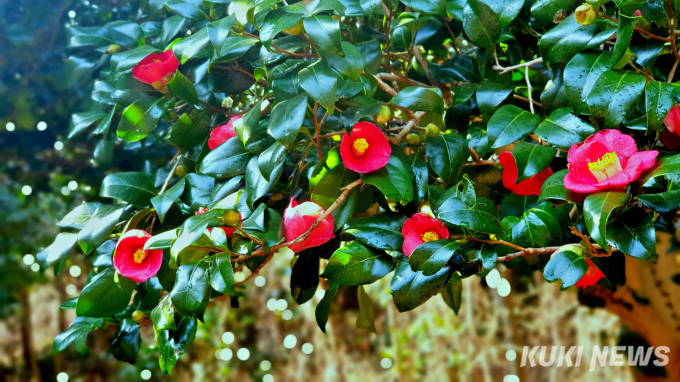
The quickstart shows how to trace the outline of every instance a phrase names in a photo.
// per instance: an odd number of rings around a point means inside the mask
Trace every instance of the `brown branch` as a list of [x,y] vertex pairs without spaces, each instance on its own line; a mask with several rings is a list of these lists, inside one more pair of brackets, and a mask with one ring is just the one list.
[[[651,33],[637,26],[633,29],[649,37],[657,40],[664,41],[668,42],[671,41],[671,38],[662,37]],[[618,20],[604,14],[602,14],[602,17],[618,24]]]
[[400,133],[393,137],[389,137],[387,140],[394,144],[399,144],[403,139],[417,123],[425,117],[427,113],[422,111],[420,111],[413,114],[413,116],[404,127]]
[[[311,53],[297,53],[286,50],[279,47],[272,43],[269,45],[281,53],[284,53],[293,57],[313,57],[318,58],[319,56],[315,54]],[[255,38],[259,40],[260,40],[260,36],[254,35],[243,30],[243,34],[249,37]]]
[[258,82],[258,84],[259,84],[264,87],[268,87],[268,83],[267,81],[262,79],[258,80],[253,74],[239,66],[230,66],[212,65],[212,67],[219,69],[230,71],[236,71],[244,74],[248,76]]
[[412,86],[416,86],[430,88],[437,88],[437,86],[429,85],[423,83],[418,81],[395,74],[385,73],[379,73],[374,76],[378,79],[390,81],[394,81],[407,84]]
[[514,244],[503,240],[489,240],[474,238],[470,238],[471,241],[484,242],[484,243],[495,244],[504,245],[510,247],[519,251],[527,253],[530,250]]
[[527,102],[533,103],[532,104],[542,108],[542,103],[536,101],[532,99],[532,100],[529,99],[525,97],[515,94],[514,93],[513,98]]
[[577,229],[576,227],[572,226],[571,228],[570,226],[570,231],[575,235],[582,239],[585,244],[586,244],[586,248],[592,253],[596,254],[598,252],[594,245],[591,243],[590,238],[586,236]]
[[379,87],[391,96],[395,96],[397,93],[398,92],[389,85],[376,76],[375,77],[376,79]]
[[471,154],[472,155],[475,162],[478,163],[480,162],[480,158],[478,154],[476,152],[472,147],[468,146],[468,148]]
[[545,247],[543,248],[525,248],[525,250],[509,254],[505,256],[499,257],[497,258],[497,262],[507,262],[515,258],[520,257],[525,255],[544,254],[549,254],[553,253],[561,247]]

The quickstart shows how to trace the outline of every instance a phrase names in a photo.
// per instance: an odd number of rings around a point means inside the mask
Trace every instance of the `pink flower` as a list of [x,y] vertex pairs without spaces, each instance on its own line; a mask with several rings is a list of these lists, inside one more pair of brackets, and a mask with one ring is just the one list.
[[402,228],[402,233],[404,240],[402,250],[406,256],[410,256],[415,249],[422,243],[432,241],[449,238],[449,232],[445,225],[440,221],[425,213],[416,213],[410,218],[406,220]]
[[352,129],[351,135],[346,132],[343,136],[340,147],[340,153],[345,167],[359,173],[365,173],[377,170],[383,167],[388,163],[391,152],[391,147],[385,136],[377,126],[369,122],[358,122]]
[[507,151],[499,155],[499,160],[504,169],[502,175],[503,186],[516,194],[524,196],[536,195],[540,195],[541,187],[547,178],[551,176],[553,173],[550,167],[548,167],[542,171],[518,183],[517,184],[518,172],[516,162],[514,157],[511,152]]
[[601,131],[594,134],[581,143],[571,146],[568,153],[568,166],[569,172],[564,179],[564,187],[569,190],[580,193],[592,193],[607,190],[621,190],[626,188],[629,184],[638,179],[642,171],[650,169],[654,164],[659,151],[651,150],[638,152],[633,138],[618,131],[610,129]]
[[161,266],[163,258],[163,250],[159,249],[143,251],[144,244],[153,236],[143,230],[133,229],[125,233],[121,236],[114,253],[113,264],[116,270],[122,275],[136,282],[142,282],[152,277],[157,273]]
[[595,266],[593,262],[587,258],[585,259],[589,266],[586,272],[579,281],[574,284],[575,286],[580,287],[584,289],[588,287],[597,283],[600,279],[605,277],[601,270]]
[[163,93],[168,93],[167,83],[173,78],[175,72],[179,66],[179,62],[176,58],[171,50],[160,53],[151,53],[143,59],[132,69],[133,77],[143,82],[152,86],[159,91]]
[[[287,242],[294,240],[306,232],[311,226],[325,211],[318,204],[311,202],[305,202],[299,205],[292,197],[290,203],[284,212],[284,218],[285,238]],[[299,252],[305,249],[321,245],[333,238],[334,224],[332,215],[328,215],[311,233],[305,240],[299,243],[290,245],[289,248],[294,252]]]
[[642,14],[641,10],[637,9],[639,10],[634,11],[634,16],[642,16]]
[[672,150],[680,145],[680,106],[674,104],[671,108],[667,114],[664,119],[664,123],[667,129],[662,132],[659,138],[664,145],[668,148]]
[[[228,227],[216,227],[222,229],[225,233],[227,237],[231,236],[234,232],[236,228]],[[198,207],[200,208],[196,211],[195,215],[200,215],[208,212],[208,209],[204,207]],[[240,214],[239,213],[239,223],[241,220]],[[208,232],[212,230],[212,228],[208,228]]]
[[223,143],[232,138],[236,137],[236,133],[234,129],[233,123],[242,117],[240,114],[231,118],[226,124],[218,126],[211,131],[210,137],[208,141],[209,150],[213,150]]

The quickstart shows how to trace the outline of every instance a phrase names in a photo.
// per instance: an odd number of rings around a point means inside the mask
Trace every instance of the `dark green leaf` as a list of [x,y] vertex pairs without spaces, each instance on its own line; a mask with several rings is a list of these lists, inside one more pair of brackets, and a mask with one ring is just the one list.
[[395,265],[393,260],[390,256],[376,253],[356,241],[335,251],[331,257],[324,271],[320,276],[328,279],[332,282],[350,286],[355,286],[372,283],[380,279],[393,270]]
[[403,225],[407,217],[400,214],[387,211],[379,213],[368,217],[349,220],[346,224],[343,232],[350,234],[362,243],[381,250],[401,251],[403,243],[403,237],[401,231]]
[[539,173],[549,166],[555,156],[557,151],[554,147],[523,142],[518,142],[515,147],[512,153],[517,165],[517,171],[519,175],[517,182],[521,181]]
[[209,289],[209,263],[206,261],[200,261],[183,264],[180,266],[177,272],[175,285],[170,294],[173,305],[181,315],[192,317],[198,313],[200,305],[206,296]]
[[425,276],[432,276],[441,270],[454,256],[460,248],[459,244],[451,240],[445,239],[435,241],[425,242],[421,244],[416,248],[408,259],[411,270],[415,272],[421,272]]
[[474,207],[469,207],[457,197],[450,197],[439,201],[437,209],[437,217],[451,224],[467,228],[473,230],[493,234],[501,234],[503,231],[498,217],[498,213],[495,205],[489,200],[485,198],[478,198]]
[[612,211],[618,207],[626,203],[628,199],[628,194],[624,192],[617,192],[607,191],[589,195],[585,200],[584,205],[584,214],[585,222],[591,237],[595,242],[605,248],[607,248],[606,236],[608,238],[607,229],[607,222]]
[[599,77],[587,98],[588,106],[594,118],[604,119],[604,127],[611,127],[619,125],[635,107],[643,93],[646,81],[643,75],[628,71],[622,73],[610,70],[605,72]]
[[102,204],[99,202],[88,202],[80,205],[67,214],[62,220],[57,223],[58,226],[64,228],[69,228],[82,229],[87,223],[91,218],[93,214]]
[[430,298],[438,293],[440,289],[444,284],[450,271],[449,267],[445,267],[435,274],[431,276],[426,276],[419,272],[412,271],[410,266],[407,261],[402,261],[398,264],[391,282],[391,292],[395,304],[400,312],[409,311],[421,305]]
[[444,134],[442,135],[428,137],[426,144],[427,157],[430,168],[440,176],[447,186],[453,185],[459,181],[461,177],[463,166],[470,154],[467,143],[459,134]]
[[322,299],[317,306],[315,310],[315,315],[317,323],[320,329],[325,333],[326,325],[330,311],[331,302],[337,292],[339,285],[338,283],[331,282],[329,287],[326,291]]
[[195,88],[191,81],[184,76],[178,69],[174,75],[173,79],[166,84],[171,93],[177,96],[188,103],[192,105],[196,105],[199,101],[197,93]]
[[292,99],[281,102],[275,105],[272,110],[267,130],[269,134],[288,149],[294,144],[298,133],[304,121],[304,117],[307,109],[307,94],[303,93]]
[[136,101],[124,110],[117,130],[117,136],[121,139],[130,142],[138,141],[145,137],[153,130],[161,116],[162,112],[162,107],[163,98],[154,100],[143,99]]
[[334,20],[331,16],[323,15],[316,15],[304,18],[303,21],[305,31],[314,44],[321,50],[331,53],[336,53],[342,50],[339,22],[338,20]]
[[327,110],[330,115],[333,114],[336,97],[337,78],[328,64],[324,61],[318,61],[308,67],[301,70],[298,75],[300,86],[316,101]]
[[617,218],[607,223],[607,229],[606,236],[607,242],[625,254],[640,259],[655,262],[657,258],[656,247],[656,237],[654,224],[649,214],[641,208],[635,207],[624,212]]
[[456,273],[454,273],[451,278],[451,280],[440,289],[440,294],[445,303],[453,310],[456,315],[458,314],[462,301],[462,282],[460,276]]
[[545,61],[552,62],[567,62],[587,46],[594,34],[597,27],[595,22],[587,26],[580,25],[575,19],[574,14],[572,14],[559,24],[542,36],[539,43],[541,55]]
[[540,117],[513,105],[504,105],[495,112],[489,121],[488,128],[489,139],[493,144],[491,148],[499,148],[524,138],[533,131],[540,121]]
[[680,205],[680,189],[656,194],[646,194],[637,196],[644,206],[662,214],[668,213],[672,211],[676,211]]
[[365,291],[363,286],[359,286],[357,289],[357,295],[359,306],[359,313],[356,322],[356,326],[361,329],[377,334],[374,322],[374,315],[372,303],[371,299]]
[[488,5],[478,0],[468,0],[463,11],[463,27],[467,36],[475,45],[486,48],[491,48],[499,40],[501,33],[501,27],[498,17]]
[[229,252],[225,252],[211,256],[207,260],[212,263],[209,272],[210,273],[209,278],[211,287],[222,294],[233,295],[235,291],[234,278],[234,273],[232,265],[230,261],[231,256]]
[[237,139],[232,138],[223,143],[213,150],[208,153],[200,164],[198,171],[202,174],[208,175],[219,179],[224,178],[229,178],[238,175],[245,174],[248,163],[253,158],[253,154],[246,150],[242,142]]
[[562,282],[561,291],[573,285],[581,279],[585,274],[589,265],[584,257],[570,251],[563,251],[556,254],[552,255],[544,270],[544,277],[549,282],[556,282],[559,278]]
[[391,155],[388,164],[380,169],[361,175],[364,182],[375,186],[389,199],[393,201],[405,204],[413,200],[414,195],[413,188],[413,179],[410,171],[398,157]]
[[561,108],[552,112],[549,117],[542,121],[535,130],[536,135],[563,150],[568,150],[571,146],[581,142],[594,133],[595,129],[589,124],[585,122],[573,114],[571,108]]
[[78,238],[79,243],[84,253],[88,254],[105,241],[106,241],[118,222],[126,205],[118,204],[111,205],[102,205],[96,210],[92,217],[79,233]]
[[107,268],[92,278],[89,282],[83,289],[79,297],[76,307],[76,314],[79,316],[84,316],[100,318],[104,318],[112,316],[120,312],[127,307],[136,284],[131,280],[122,276],[118,277],[119,283],[117,283],[114,277],[116,272],[113,268]]
[[415,86],[411,86],[403,89],[393,97],[390,103],[396,105],[404,107],[414,111],[433,111],[439,113],[443,112],[444,104],[442,97],[435,91],[428,88],[424,88]]
[[152,197],[156,196],[157,192],[152,179],[147,174],[139,172],[126,172],[124,173],[116,173],[109,175],[103,180],[101,190],[99,196],[115,198],[140,207],[148,206]]
[[185,185],[185,179],[183,178],[174,185],[163,193],[151,198],[151,202],[155,209],[161,223],[163,223],[166,214],[173,204],[176,201],[180,198],[184,191]]

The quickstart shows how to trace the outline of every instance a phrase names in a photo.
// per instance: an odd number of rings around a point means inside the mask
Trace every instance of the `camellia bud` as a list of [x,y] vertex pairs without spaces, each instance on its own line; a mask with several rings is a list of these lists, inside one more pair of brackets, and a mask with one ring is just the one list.
[[440,130],[438,126],[433,123],[431,123],[426,126],[426,132],[428,136],[436,136],[440,134]]
[[420,138],[419,134],[413,133],[409,133],[405,138],[408,145],[411,146],[420,146],[421,142],[421,138]]
[[621,58],[612,68],[613,69],[621,69],[629,62],[632,57],[636,57],[636,55],[635,54],[631,52],[629,48],[628,47],[625,53],[624,51],[624,54]]
[[120,52],[121,48],[120,45],[116,44],[112,44],[107,48],[106,53],[110,54],[114,54]]
[[240,215],[237,211],[231,210],[226,210],[223,214],[223,221],[225,225],[232,227],[238,227],[240,224]]
[[575,12],[575,18],[578,23],[584,26],[588,25],[595,21],[598,15],[598,9],[592,5],[585,3],[578,7]]
[[288,34],[291,35],[297,35],[303,32],[304,30],[303,22],[301,19],[297,24],[290,28],[286,29],[283,30],[283,32]]
[[391,111],[389,107],[387,106],[382,106],[378,112],[374,116],[374,120],[379,124],[383,124],[387,123],[390,119],[391,115]]
[[584,257],[585,248],[579,245],[568,244],[560,247],[559,248],[555,253],[565,252],[567,251],[572,252],[582,257]]
[[145,314],[140,310],[135,310],[132,314],[132,318],[135,322],[140,323],[145,319]]

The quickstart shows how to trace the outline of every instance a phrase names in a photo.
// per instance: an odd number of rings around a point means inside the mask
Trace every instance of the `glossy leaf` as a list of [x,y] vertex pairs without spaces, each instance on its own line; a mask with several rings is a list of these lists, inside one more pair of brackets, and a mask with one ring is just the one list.
[[584,216],[586,225],[593,240],[604,248],[607,248],[607,223],[613,210],[627,202],[628,198],[628,194],[623,192],[607,191],[589,195],[585,200],[584,205]]
[[104,197],[108,197],[121,200],[140,207],[148,206],[152,197],[157,196],[157,191],[151,178],[146,174],[139,172],[128,172],[126,173],[116,173],[109,175],[103,180],[101,189],[100,196]]
[[512,105],[504,105],[495,112],[489,121],[488,126],[489,140],[493,143],[491,148],[499,148],[523,138],[534,130],[540,121],[540,117],[516,106]]
[[114,277],[116,271],[112,268],[106,268],[91,279],[89,283],[84,287],[79,297],[76,307],[76,314],[79,316],[85,316],[99,318],[104,318],[112,316],[122,311],[128,304],[135,286],[134,282],[127,278],[118,276],[118,284]]
[[395,264],[391,257],[374,252],[359,242],[352,242],[352,243],[335,251],[331,257],[324,271],[320,276],[328,279],[332,282],[350,286],[355,286],[372,283],[380,279],[390,272],[394,269]]
[[408,311],[416,308],[424,303],[439,292],[440,288],[444,285],[450,271],[449,267],[444,267],[432,276],[426,276],[421,272],[414,272],[406,261],[401,261],[397,267],[390,286],[392,296],[395,304],[400,312]]

